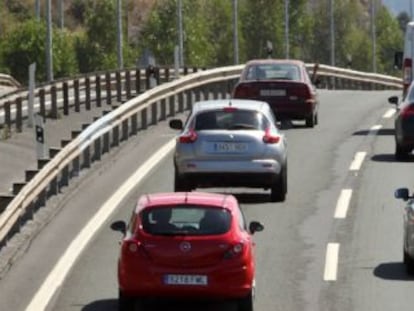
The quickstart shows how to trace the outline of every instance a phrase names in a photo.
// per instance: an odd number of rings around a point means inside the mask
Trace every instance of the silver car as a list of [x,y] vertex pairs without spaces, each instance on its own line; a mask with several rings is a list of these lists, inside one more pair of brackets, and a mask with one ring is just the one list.
[[414,275],[414,195],[410,196],[408,188],[400,188],[395,191],[395,197],[403,200],[407,202],[405,206],[404,217],[404,229],[403,252],[403,258],[407,273],[413,275]]
[[174,158],[175,174],[175,191],[188,191],[200,187],[249,187],[269,189],[271,201],[284,201],[287,193],[287,145],[285,135],[279,131],[272,111],[267,103],[262,101],[238,99],[203,100],[195,103],[189,116],[184,124],[180,119],[174,119],[170,121],[170,128],[182,130],[177,139]]

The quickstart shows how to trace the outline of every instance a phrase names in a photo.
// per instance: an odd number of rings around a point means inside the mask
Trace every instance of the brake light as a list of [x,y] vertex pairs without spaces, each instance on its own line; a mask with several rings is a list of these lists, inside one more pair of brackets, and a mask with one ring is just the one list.
[[403,64],[403,94],[406,94],[408,88],[411,82],[412,78],[412,59],[405,58]]
[[243,242],[239,242],[231,247],[230,249],[226,251],[224,255],[224,259],[231,259],[239,256],[243,253],[244,247],[244,246]]
[[237,110],[237,108],[230,106],[226,107],[224,107],[223,110],[225,112],[233,112]]
[[305,84],[299,84],[299,85],[289,90],[289,98],[290,100],[305,99],[305,100],[312,99],[312,95],[309,87]]
[[256,88],[252,86],[245,84],[239,84],[235,89],[233,96],[235,98],[248,98],[256,96],[258,92]]
[[402,118],[406,118],[413,117],[414,115],[414,104],[410,104],[410,105],[404,108],[403,109],[401,112],[401,116]]
[[135,240],[126,240],[128,241],[124,241],[124,247],[123,245],[124,255],[127,256],[131,255],[136,256],[142,256],[146,258],[150,258],[145,250],[145,249],[139,241]]
[[189,132],[183,133],[183,134],[179,136],[179,142],[182,143],[194,143],[197,139],[197,133],[193,130],[195,129],[191,129],[187,131]]
[[279,142],[280,140],[280,136],[278,135],[273,135],[270,130],[270,128],[267,128],[263,137],[263,142],[269,144],[275,144]]

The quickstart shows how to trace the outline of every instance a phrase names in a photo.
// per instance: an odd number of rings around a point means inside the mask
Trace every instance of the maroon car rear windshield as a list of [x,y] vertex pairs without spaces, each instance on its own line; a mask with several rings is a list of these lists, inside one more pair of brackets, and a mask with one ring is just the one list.
[[244,79],[247,80],[271,80],[275,79],[280,80],[289,80],[300,81],[300,70],[297,65],[289,64],[258,64],[250,66],[246,69],[246,73]]
[[186,205],[176,205],[172,206],[167,206],[153,207],[145,209],[141,213],[141,218],[143,230],[147,233],[155,235],[213,235],[224,234],[230,230],[231,220],[231,214],[227,209],[205,206],[205,207]]

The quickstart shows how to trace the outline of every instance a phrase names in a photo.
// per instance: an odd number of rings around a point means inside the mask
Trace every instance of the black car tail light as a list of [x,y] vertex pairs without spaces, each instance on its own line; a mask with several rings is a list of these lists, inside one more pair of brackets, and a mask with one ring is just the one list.
[[401,117],[405,119],[406,118],[414,117],[414,104],[411,104],[406,107],[402,109],[401,113]]

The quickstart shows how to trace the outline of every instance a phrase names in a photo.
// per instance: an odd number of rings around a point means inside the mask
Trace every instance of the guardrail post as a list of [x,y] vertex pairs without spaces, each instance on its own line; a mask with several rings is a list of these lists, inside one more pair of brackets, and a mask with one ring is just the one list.
[[137,95],[141,93],[141,70],[138,68],[136,68],[135,75],[135,94]]
[[7,132],[7,136],[10,136],[11,124],[11,105],[10,101],[6,101],[3,107],[5,115],[5,124],[7,128],[8,134]]
[[166,118],[166,100],[164,97],[161,101],[161,113],[160,120],[165,120]]
[[51,108],[50,117],[54,119],[58,119],[58,113],[57,96],[57,90],[55,85],[54,84],[51,88]]
[[90,109],[91,111],[91,99],[90,92],[91,94],[90,85],[90,80],[89,76],[86,76],[85,79],[85,109],[89,111]]
[[148,127],[148,123],[147,116],[148,112],[147,108],[143,108],[145,109],[141,110],[141,129],[146,129]]
[[99,161],[101,159],[102,149],[101,141],[101,137],[94,139],[94,152],[93,161]]
[[201,91],[200,87],[197,87],[195,90],[195,102],[197,102],[201,100]]
[[[90,168],[91,164],[91,158],[90,153],[91,155],[90,149],[90,145],[88,145],[83,151],[83,162],[81,167],[84,168]],[[82,124],[82,131],[86,129],[90,124]]]
[[28,182],[34,178],[34,177],[38,172],[38,170],[26,170],[25,173],[25,181]]
[[127,100],[131,98],[131,79],[130,70],[127,70],[125,73],[125,80],[126,96]]
[[12,193],[13,195],[17,195],[21,190],[27,183],[13,183],[12,188]]
[[216,82],[213,86],[213,98],[215,99],[219,99],[220,97],[219,88],[219,84],[217,83]]
[[127,119],[122,122],[122,134],[121,141],[125,141],[128,140],[129,136],[129,119]]
[[178,95],[178,112],[180,112],[180,113],[184,111],[184,93],[182,92],[181,91]]
[[112,100],[111,91],[111,76],[110,72],[106,72],[105,77],[106,99],[107,105],[111,105]]
[[[59,187],[67,186],[69,184],[70,174],[69,164],[62,169],[61,174],[61,178],[59,182]],[[69,144],[70,142],[70,140],[61,140],[61,146],[62,148]]]
[[157,123],[158,111],[158,102],[156,102],[151,105],[151,124],[155,124]]
[[[72,162],[73,166],[71,176],[78,176],[80,171],[80,160],[78,155],[77,157],[72,160]],[[72,131],[71,134],[71,138],[74,139],[82,132],[80,131]]]
[[96,105],[97,107],[101,107],[101,78],[99,74],[95,76],[95,81],[96,99]]
[[44,89],[40,89],[39,91],[39,95],[40,111],[40,115],[44,118],[46,118],[46,110],[45,95],[45,91]]
[[136,113],[131,116],[131,135],[136,135],[138,131],[138,117],[137,113]]
[[65,82],[63,84],[63,100],[64,102],[63,107],[63,111],[64,115],[69,115],[69,95],[68,84],[69,83]]
[[169,82],[170,80],[170,68],[168,67],[164,67],[164,71],[165,81],[163,82]]
[[186,110],[191,110],[192,106],[193,95],[193,91],[192,90],[188,90],[187,92],[186,90],[186,100],[185,107],[186,105]]
[[176,98],[174,97],[177,97],[173,95],[169,97],[169,116],[175,116],[176,109],[175,108],[175,104]]
[[118,103],[122,103],[122,88],[121,79],[121,75],[120,71],[116,71],[116,83],[117,95],[117,99]]
[[187,75],[188,73],[188,67],[185,66],[183,69],[183,75]]
[[[105,132],[103,136],[103,143],[102,154],[105,153],[109,152],[110,148],[110,134],[109,132]],[[103,116],[111,112],[109,111],[103,111]]]
[[[13,195],[5,194],[0,194],[0,214],[4,212],[4,211],[10,203],[14,198],[14,196]],[[1,243],[0,245],[1,247]]]
[[15,102],[16,108],[16,128],[17,132],[22,132],[22,126],[23,120],[22,122],[23,117],[22,112],[22,101],[23,101],[22,97],[18,97]]
[[120,143],[119,136],[119,126],[115,126],[114,128],[113,126],[112,133],[112,143],[111,147],[115,147],[119,146],[119,141]]
[[73,87],[74,87],[75,107],[75,112],[80,112],[80,103],[79,86],[79,80],[77,79],[75,79],[73,83],[74,83]]

